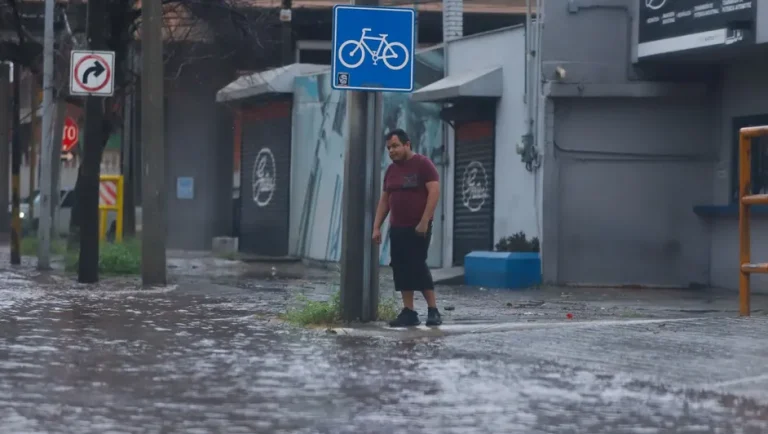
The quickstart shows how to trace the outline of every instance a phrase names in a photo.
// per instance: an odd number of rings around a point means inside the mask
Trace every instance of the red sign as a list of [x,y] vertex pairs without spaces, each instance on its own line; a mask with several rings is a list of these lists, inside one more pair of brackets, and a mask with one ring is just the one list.
[[66,117],[65,120],[63,133],[62,140],[62,152],[66,153],[71,151],[78,142],[79,140],[79,131],[77,123],[70,117]]

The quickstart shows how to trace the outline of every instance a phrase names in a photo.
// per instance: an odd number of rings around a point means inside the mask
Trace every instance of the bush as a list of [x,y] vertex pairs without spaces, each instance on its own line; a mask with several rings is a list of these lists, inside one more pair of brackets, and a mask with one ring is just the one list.
[[[309,300],[306,296],[301,295],[296,298],[300,306],[288,309],[280,318],[293,324],[302,326],[315,325],[332,325],[341,322],[341,311],[340,292],[336,291],[328,301],[317,301]],[[377,320],[384,321],[388,321],[394,319],[399,312],[399,304],[395,298],[391,298],[380,300],[378,308]]]
[[[108,275],[133,275],[140,274],[141,268],[141,244],[139,240],[131,239],[118,243],[101,243],[99,250],[99,272]],[[69,271],[77,272],[79,264],[79,252],[75,250],[67,253],[65,260],[65,269]]]
[[502,238],[495,246],[495,251],[508,252],[533,252],[537,253],[540,251],[539,240],[536,236],[529,241],[523,231],[521,231],[513,235]]
[[[20,244],[21,256],[37,256],[39,243],[37,236],[23,237]],[[60,239],[53,239],[51,242],[51,253],[55,255],[60,255],[66,253],[66,243]]]

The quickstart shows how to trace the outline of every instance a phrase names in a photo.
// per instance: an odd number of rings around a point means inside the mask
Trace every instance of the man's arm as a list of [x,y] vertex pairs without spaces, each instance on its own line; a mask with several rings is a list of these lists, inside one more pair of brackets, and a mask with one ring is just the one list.
[[439,175],[435,166],[429,159],[425,159],[424,163],[422,166],[422,174],[428,194],[424,211],[422,217],[422,222],[428,223],[433,218],[440,195]]
[[383,191],[377,207],[374,224],[374,229],[380,229],[382,225],[390,210],[389,207],[389,194],[387,191]]
[[433,218],[440,195],[440,186],[438,181],[432,181],[425,184],[427,189],[428,193],[425,209],[422,217],[422,221],[427,222]]

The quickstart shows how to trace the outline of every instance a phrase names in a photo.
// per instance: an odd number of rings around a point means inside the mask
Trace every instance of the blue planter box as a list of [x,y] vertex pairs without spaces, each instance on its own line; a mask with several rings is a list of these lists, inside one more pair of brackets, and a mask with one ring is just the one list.
[[527,288],[541,284],[541,261],[538,253],[494,252],[487,252],[482,251],[471,253],[465,256],[464,268],[465,274],[465,281],[466,285],[494,288],[517,289]]

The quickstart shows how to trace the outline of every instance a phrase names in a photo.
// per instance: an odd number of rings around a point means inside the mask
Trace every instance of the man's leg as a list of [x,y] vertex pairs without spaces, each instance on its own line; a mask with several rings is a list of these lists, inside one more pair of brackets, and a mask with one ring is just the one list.
[[[436,297],[434,289],[431,289],[427,290],[423,290],[422,293],[427,303],[429,308],[437,308]],[[413,306],[413,295],[411,295],[411,306]]]
[[415,310],[414,305],[414,291],[406,291],[400,290],[404,308],[405,307],[411,310]]
[[437,308],[436,297],[434,289],[434,284],[430,269],[427,264],[428,252],[432,234],[432,223],[430,222],[428,231],[426,235],[422,240],[421,251],[420,264],[416,265],[416,270],[420,269],[422,274],[422,293],[428,305],[428,317],[426,323],[427,326],[438,326],[442,324],[441,314]]
[[403,308],[397,318],[389,322],[390,327],[409,327],[421,324],[418,314],[414,308],[414,291],[400,290],[403,303]]
[[414,291],[409,288],[414,288],[412,274],[407,260],[409,251],[413,247],[409,245],[408,230],[395,227],[390,229],[390,252],[394,283],[396,291],[401,292],[401,295],[404,307],[396,319],[390,321],[389,325],[393,327],[407,327],[419,325],[421,323],[417,313],[414,308]]

